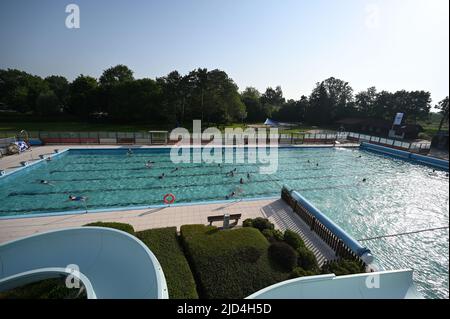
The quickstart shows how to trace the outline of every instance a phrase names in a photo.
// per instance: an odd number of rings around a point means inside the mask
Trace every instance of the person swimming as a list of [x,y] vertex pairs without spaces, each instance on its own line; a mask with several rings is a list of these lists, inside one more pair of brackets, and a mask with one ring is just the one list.
[[128,156],[134,155],[133,154],[133,152],[131,148],[129,148],[126,154]]
[[72,201],[86,201],[88,198],[84,196],[77,196],[69,195],[69,200]]
[[240,184],[244,184],[244,179],[242,177],[240,180]]
[[152,167],[154,163],[155,162],[149,161],[145,164],[145,167],[149,168],[153,168]]
[[52,160],[51,156],[50,156],[46,158],[46,161],[49,161],[47,162],[51,161],[52,161]]
[[362,182],[366,182],[368,180],[365,178],[363,178]]
[[40,184],[53,186],[53,184],[46,180],[40,180]]
[[235,196],[237,194],[233,191],[230,195],[226,195],[226,198],[227,200]]
[[317,168],[319,165],[319,163],[317,163],[316,166]]
[[159,179],[163,179],[165,177],[165,173],[161,173],[163,174],[158,177]]
[[247,173],[247,179],[250,179],[251,175],[250,177],[250,173]]
[[170,172],[173,173],[179,170],[179,168],[175,168]]

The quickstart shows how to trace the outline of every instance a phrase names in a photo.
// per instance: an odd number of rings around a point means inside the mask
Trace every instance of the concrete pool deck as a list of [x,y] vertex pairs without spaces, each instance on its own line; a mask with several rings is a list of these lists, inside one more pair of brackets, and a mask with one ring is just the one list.
[[[242,225],[242,221],[248,218],[264,217],[269,219],[280,230],[290,229],[300,234],[308,248],[313,251],[320,265],[326,261],[336,259],[334,251],[315,234],[309,228],[292,210],[282,199],[264,199],[252,201],[238,201],[226,203],[206,204],[137,210],[94,213],[41,217],[36,217],[0,220],[0,243],[2,243],[30,235],[47,231],[71,227],[77,227],[97,221],[130,223],[138,231],[155,228],[172,227],[179,227],[186,224],[207,224],[207,217],[212,215],[233,214],[242,214],[242,218],[237,225]],[[213,225],[221,226],[220,222]]]

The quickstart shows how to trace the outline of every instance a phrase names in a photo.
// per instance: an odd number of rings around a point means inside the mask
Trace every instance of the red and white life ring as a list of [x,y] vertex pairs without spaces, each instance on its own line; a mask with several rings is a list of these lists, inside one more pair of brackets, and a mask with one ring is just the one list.
[[165,204],[169,204],[169,205],[175,202],[176,198],[172,193],[169,193],[164,196],[163,200]]

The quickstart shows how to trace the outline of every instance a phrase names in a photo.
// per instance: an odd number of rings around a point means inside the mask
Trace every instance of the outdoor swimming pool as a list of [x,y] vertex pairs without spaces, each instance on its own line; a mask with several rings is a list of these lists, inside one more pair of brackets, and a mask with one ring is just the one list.
[[[116,150],[70,150],[49,162],[45,161],[0,180],[0,217],[8,217],[72,211],[84,211],[83,202],[72,202],[67,199],[69,195],[88,196],[87,206],[88,210],[161,205],[163,196],[167,193],[174,193],[178,203],[225,200],[225,196],[235,192],[239,198],[279,197],[282,183],[298,191],[356,239],[445,226],[449,223],[449,197],[447,173],[423,166],[357,149],[321,148],[279,148],[279,169],[275,175],[259,175],[258,164],[207,164],[192,163],[175,165],[170,159],[168,149],[135,149],[133,156],[126,156],[127,148]],[[428,297],[448,298],[449,236],[448,229],[365,242],[375,255],[378,264],[385,269],[414,268],[419,291]],[[154,162],[152,169],[145,168],[145,163],[150,160]],[[234,177],[226,176],[233,168],[237,169]],[[41,185],[39,180],[48,180],[52,185]],[[158,178],[162,173],[166,175],[164,179]],[[242,177],[245,184],[238,183]]]

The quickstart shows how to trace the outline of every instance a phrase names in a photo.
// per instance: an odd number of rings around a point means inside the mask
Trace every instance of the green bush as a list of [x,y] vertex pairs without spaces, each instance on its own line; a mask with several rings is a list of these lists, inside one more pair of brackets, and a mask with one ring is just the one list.
[[277,267],[273,267],[269,261],[268,252],[269,243],[258,229],[249,227],[223,230],[219,230],[215,227],[200,225],[186,225],[181,227],[181,237],[185,252],[194,274],[197,284],[198,291],[201,298],[212,299],[244,298],[257,291],[288,278],[289,272],[282,271]]
[[253,227],[253,219],[247,219],[243,221],[243,227]]
[[162,267],[168,286],[169,298],[174,299],[197,299],[198,295],[196,289],[196,285],[191,270],[180,245],[178,239],[176,227],[170,227],[168,228],[152,229],[139,232],[136,234],[139,239],[146,244],[155,255]]
[[129,224],[124,223],[112,222],[93,222],[95,223],[90,223],[83,226],[101,227],[110,228],[111,228],[123,231],[128,233],[132,235],[136,234],[135,233],[133,226]]
[[300,247],[296,250],[298,254],[297,265],[307,271],[317,271],[320,269],[315,256],[314,253],[305,247]]
[[295,267],[291,273],[289,278],[292,279],[298,278],[300,277],[313,276],[318,274],[317,272],[304,270],[304,269],[300,267]]
[[270,242],[283,241],[284,237],[283,238],[283,234],[280,230],[274,229],[264,229],[262,232],[262,233]]
[[252,227],[253,227],[261,231],[261,232],[266,229],[270,229],[270,230],[274,229],[274,225],[267,219],[266,219],[259,217],[252,220]]
[[324,265],[323,264],[321,271],[324,274],[332,273],[336,275],[337,276],[355,274],[360,273],[364,273],[365,271],[364,267],[359,263],[356,261],[348,260],[344,259],[340,259]]
[[254,263],[258,261],[263,252],[255,247],[248,246],[250,247],[244,247],[236,252],[236,257],[244,262]]
[[305,246],[304,242],[301,238],[300,235],[288,229],[284,232],[284,241],[289,245],[295,250],[297,250],[300,248],[304,248]]
[[3,299],[86,299],[87,295],[85,290],[81,290],[82,286],[78,289],[79,288],[67,288],[65,284],[65,277],[58,278],[46,279],[9,290],[8,291],[0,292],[0,300]]
[[283,242],[276,242],[269,245],[268,252],[270,259],[280,266],[283,270],[291,272],[295,266],[297,262],[297,254],[293,248],[287,244]]

